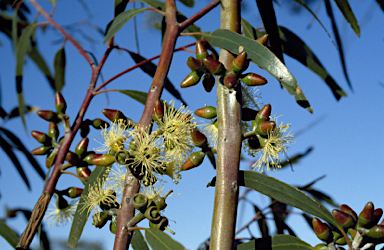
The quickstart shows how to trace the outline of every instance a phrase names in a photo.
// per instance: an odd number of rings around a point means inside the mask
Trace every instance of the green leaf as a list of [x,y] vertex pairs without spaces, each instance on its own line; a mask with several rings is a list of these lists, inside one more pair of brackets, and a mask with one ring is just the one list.
[[252,240],[246,243],[241,244],[237,246],[237,250],[248,250],[261,249],[284,250],[289,250],[296,249],[305,250],[305,249],[309,250],[313,250],[314,248],[307,243],[293,236],[281,234],[271,237],[261,238],[256,240]]
[[19,114],[22,120],[25,130],[27,130],[25,120],[24,114],[25,106],[22,89],[22,84],[23,70],[25,55],[26,55],[28,50],[30,50],[31,46],[31,38],[35,32],[36,24],[32,24],[25,28],[20,37],[18,41],[15,49],[16,61],[16,85],[18,100],[18,104]]
[[139,1],[144,3],[152,7],[160,10],[164,12],[165,10],[165,4],[166,3],[155,0],[139,0]]
[[[249,171],[240,171],[239,175],[239,179],[240,185],[244,184],[245,187],[251,188],[278,201],[292,206],[300,209],[303,211],[325,220],[339,229],[342,230],[342,228],[337,222],[331,214],[319,203],[314,200],[303,192],[296,188],[287,184],[276,179],[257,172]],[[241,183],[242,179],[245,182]]]
[[250,23],[244,19],[241,19],[241,27],[242,25],[244,36],[254,40],[258,39],[257,38],[256,31]]
[[52,88],[53,89],[55,89],[55,81],[53,77],[52,76],[51,72],[46,63],[44,59],[41,55],[36,46],[32,46],[32,47],[28,55],[34,62],[46,77]]
[[104,42],[104,44],[116,34],[127,22],[138,14],[145,10],[145,8],[134,8],[136,9],[131,9],[123,12],[116,16],[109,28],[106,35],[103,44]]
[[281,84],[287,89],[288,93],[294,95],[297,103],[308,110],[312,113],[313,111],[300,87],[298,86],[297,81],[282,62],[270,51],[264,46],[252,39],[243,36],[230,30],[219,29],[210,34],[204,34],[204,36],[211,45],[227,49],[231,52],[237,54],[239,53],[239,47],[243,46],[248,55],[249,60],[250,59],[260,67],[265,70],[281,82]]
[[8,226],[1,218],[0,220],[0,234],[12,247],[16,248],[17,244],[19,240],[19,236],[15,233],[15,231],[8,227]]
[[145,236],[147,241],[152,248],[152,249],[161,250],[176,250],[180,249],[181,250],[185,249],[181,244],[175,241],[168,235],[162,231],[157,229],[146,229],[145,232]]
[[117,90],[120,92],[127,95],[132,98],[136,100],[144,105],[145,105],[147,97],[147,93],[139,91],[133,90]]
[[178,0],[186,6],[189,7],[193,7],[194,5],[194,0]]
[[134,250],[149,250],[147,243],[146,243],[142,234],[140,231],[141,230],[134,230],[133,235],[131,242],[131,244]]
[[352,28],[357,35],[360,36],[360,29],[355,16],[348,2],[348,0],[334,0],[340,10],[343,14],[345,19],[349,22]]
[[114,5],[114,11],[115,9],[114,15],[115,17],[124,11],[129,1],[130,0],[115,0]]
[[56,53],[54,61],[55,75],[55,91],[60,92],[63,87],[65,84],[65,75],[66,59],[65,48],[63,47]]
[[82,211],[84,204],[84,197],[88,195],[89,189],[91,186],[95,185],[99,178],[101,186],[104,182],[104,177],[109,170],[111,166],[97,166],[93,171],[86,184],[76,210],[73,220],[70,233],[68,239],[67,246],[71,247],[73,250],[77,245],[83,231],[85,224],[90,213],[89,211]]

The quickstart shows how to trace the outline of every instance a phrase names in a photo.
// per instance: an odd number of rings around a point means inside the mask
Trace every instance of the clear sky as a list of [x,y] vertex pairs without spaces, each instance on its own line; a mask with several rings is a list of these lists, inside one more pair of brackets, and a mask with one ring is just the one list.
[[[299,15],[293,14],[286,3],[275,4],[278,24],[292,30],[312,49],[330,74],[349,96],[337,102],[322,79],[293,59],[285,56],[286,65],[295,77],[313,107],[314,115],[296,104],[293,97],[279,87],[278,81],[253,64],[247,71],[263,75],[270,82],[259,90],[264,104],[271,103],[273,114],[284,115],[278,120],[292,124],[292,133],[301,133],[295,137],[296,143],[290,146],[288,156],[305,152],[309,147],[313,147],[312,153],[293,166],[293,171],[289,168],[267,174],[289,184],[303,186],[322,176],[327,175],[313,187],[331,196],[337,204],[347,204],[359,213],[368,201],[372,201],[376,208],[383,207],[382,190],[383,153],[382,146],[384,120],[381,111],[384,107],[383,64],[384,12],[372,1],[350,1],[360,25],[361,36],[357,37],[333,4],[334,11],[344,47],[347,69],[354,91],[348,88],[337,51],[325,32],[306,10],[302,9]],[[184,173],[179,185],[173,185],[169,179],[167,188],[173,189],[175,194],[167,199],[168,206],[164,213],[170,220],[170,228],[177,233],[173,238],[189,249],[196,249],[198,245],[209,237],[213,207],[214,189],[205,187],[216,173],[206,160],[199,168]],[[57,9],[53,17],[58,23],[70,29],[76,39],[100,61],[107,45],[102,45],[103,38],[95,28],[103,29],[113,16],[113,1],[57,1]],[[31,184],[32,192],[28,190],[6,154],[0,150],[1,161],[0,166],[0,217],[4,216],[6,207],[32,209],[43,189],[43,184],[22,155],[18,154]],[[68,103],[67,113],[73,122],[85,95],[91,72],[86,62],[68,42],[65,47],[67,54],[66,85],[62,92]],[[204,104],[216,106],[215,90],[206,94],[201,84],[187,89],[180,89],[179,84],[189,72],[185,62],[190,52],[176,52],[169,73],[169,79],[180,92],[192,111],[201,108]],[[15,61],[11,41],[0,33],[0,56],[1,105],[7,112],[17,106],[15,82]],[[27,60],[24,70],[24,90],[26,104],[54,110],[54,98],[46,80],[32,61]],[[144,106],[120,93],[110,92],[95,97],[86,114],[86,119],[104,118],[101,112],[104,108],[119,109],[132,119],[138,121]],[[150,13],[145,11],[137,17],[138,34],[141,55],[148,58],[159,54],[161,47],[160,31],[151,28]],[[31,130],[47,132],[48,124],[33,113],[26,116],[28,132],[25,132],[19,119],[2,122],[1,126],[17,134],[30,150],[40,146],[30,135]],[[37,31],[38,47],[52,68],[54,53],[62,46],[62,36],[51,28]],[[107,88],[138,90],[147,92],[152,78],[137,70],[119,78],[110,84]],[[125,69],[135,64],[126,52],[113,51],[102,72],[102,79],[106,80]],[[300,210],[293,209],[287,223],[295,232],[297,236],[312,245],[320,243],[301,215]],[[102,243],[102,249],[112,249],[114,237],[107,227],[100,230],[93,227],[88,220],[82,239]],[[115,42],[120,46],[136,52],[132,20],[116,35]],[[204,31],[213,31],[219,27],[219,7],[196,23]],[[245,0],[244,18],[255,27],[261,27],[262,23],[254,2]],[[71,225],[59,228],[49,228],[45,225],[50,241],[66,241]],[[239,206],[238,229],[253,218],[253,207],[240,202]],[[207,4],[208,0],[199,0],[191,10],[178,2],[179,11],[188,17]],[[248,196],[260,209],[269,206],[269,198],[256,193]],[[80,181],[66,176],[59,180],[57,189],[66,189],[69,185],[80,186]],[[6,221],[19,233],[25,228],[26,221],[20,217]],[[330,21],[322,4],[317,14],[330,33],[332,33]],[[98,131],[93,130],[90,134],[91,141],[89,149],[100,146],[91,139],[101,140]],[[178,39],[177,47],[194,42],[192,38],[182,37]],[[250,228],[255,237],[261,237],[257,225],[253,224]],[[38,1],[49,12],[51,7],[48,1]],[[172,96],[164,91],[163,100],[171,100]],[[45,157],[36,157],[44,167]],[[274,231],[273,221],[269,220],[270,232]],[[31,8],[30,21],[35,17],[35,11]],[[0,245],[4,246],[8,244],[0,237]],[[245,231],[238,237],[250,237]],[[249,169],[244,161],[240,168]],[[318,4],[312,4],[311,9],[316,10]],[[76,137],[74,147],[81,138]],[[45,21],[39,16],[38,22]]]

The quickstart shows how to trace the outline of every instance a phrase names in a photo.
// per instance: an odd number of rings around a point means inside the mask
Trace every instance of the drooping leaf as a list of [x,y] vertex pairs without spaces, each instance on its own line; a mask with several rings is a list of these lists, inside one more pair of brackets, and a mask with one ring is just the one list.
[[145,8],[138,8],[134,9],[131,9],[123,12],[116,16],[109,28],[106,35],[103,44],[104,42],[104,44],[116,34],[127,22],[138,14],[145,10]]
[[168,235],[162,231],[157,229],[146,229],[145,232],[145,236],[148,243],[152,248],[152,249],[161,250],[181,250],[185,249],[179,242],[175,241]]
[[76,248],[86,222],[89,216],[89,211],[82,211],[84,204],[84,199],[83,197],[87,196],[90,187],[95,185],[99,178],[101,186],[104,182],[104,176],[109,170],[111,166],[97,166],[93,171],[86,184],[79,202],[73,219],[70,233],[68,239],[67,246],[71,247],[72,249]]
[[352,28],[357,35],[360,36],[360,29],[355,16],[349,4],[348,0],[334,0],[340,10],[343,14],[347,22],[349,22]]
[[0,131],[6,135],[12,142],[17,148],[19,150],[25,155],[32,166],[43,180],[44,180],[46,176],[44,172],[39,164],[32,155],[26,148],[20,140],[11,132],[3,128],[0,128]]
[[26,185],[29,190],[30,190],[30,185],[26,175],[17,157],[12,150],[12,146],[0,135],[0,146],[8,156],[11,160],[22,178]]
[[24,60],[26,55],[28,51],[31,47],[31,38],[35,32],[36,24],[32,24],[25,28],[24,30],[17,42],[16,49],[15,47],[16,61],[16,86],[18,98],[19,109],[19,113],[23,124],[25,129],[26,129],[26,125],[24,115],[25,106],[24,101],[22,87],[23,68],[24,64]]
[[127,95],[132,98],[141,103],[144,105],[145,105],[147,97],[147,93],[139,91],[133,90],[117,90],[120,92]]
[[134,250],[149,250],[147,243],[146,243],[144,238],[140,230],[134,230],[131,242],[131,244]]
[[376,0],[376,1],[379,5],[381,8],[383,12],[384,10],[384,0]]
[[114,14],[115,18],[117,16],[124,11],[129,1],[130,0],[115,0],[114,5],[114,12],[115,10]]
[[313,196],[317,200],[320,202],[323,201],[335,207],[340,207],[339,204],[335,203],[329,195],[327,195],[320,191],[310,188],[311,189],[306,189],[305,191]]
[[262,238],[250,241],[242,244],[237,247],[237,250],[248,250],[261,249],[284,250],[290,250],[294,249],[307,250],[314,250],[314,248],[307,243],[293,236],[281,234],[272,237]]
[[283,168],[287,166],[291,166],[291,165],[299,162],[300,160],[311,152],[313,148],[311,147],[304,152],[305,153],[300,153],[293,156],[288,159],[280,164],[281,166],[281,168]]
[[345,60],[344,55],[343,48],[341,40],[336,23],[336,21],[333,15],[332,8],[330,3],[329,0],[325,0],[324,2],[325,2],[327,13],[332,22],[332,26],[335,37],[338,47],[339,54],[343,69],[344,75],[347,81],[347,83],[351,90],[353,90],[352,85],[349,79],[347,72]]
[[65,49],[63,45],[62,49],[61,47],[57,53],[56,53],[54,61],[55,75],[55,91],[59,93],[65,84],[65,76],[66,58]]
[[32,46],[32,47],[28,55],[34,62],[46,77],[52,89],[55,89],[55,81],[53,77],[52,76],[51,72],[46,63],[44,59],[41,55],[36,46]]
[[254,40],[258,38],[257,37],[256,31],[249,22],[244,19],[241,19],[241,25],[243,30],[244,36]]
[[[14,230],[12,230],[1,218],[0,221],[0,235],[15,249],[19,240],[19,237]],[[3,247],[5,247],[4,245]]]
[[[166,78],[165,81],[165,89],[177,99],[184,103],[184,105],[188,105],[187,104],[182,98],[179,92],[175,88],[168,78]],[[157,67],[156,65],[151,62],[148,62],[144,64],[139,67],[146,73],[152,77],[154,77]],[[137,63],[139,63],[147,59],[143,57],[142,56],[130,51],[129,52],[129,53],[134,61]]]
[[260,67],[265,70],[281,82],[281,84],[287,89],[288,93],[294,95],[297,103],[308,110],[312,113],[313,111],[309,103],[294,77],[280,60],[270,51],[264,46],[252,39],[243,36],[230,30],[219,29],[210,34],[204,34],[204,36],[211,45],[227,49],[231,52],[237,54],[239,53],[239,47],[243,46],[248,55],[249,60],[250,59]]
[[273,5],[273,1],[257,0],[256,1],[257,5],[261,18],[262,18],[263,24],[267,34],[269,35],[268,39],[270,44],[270,48],[273,53],[280,59],[280,60],[284,65],[284,61],[283,54],[280,41],[278,28],[277,24],[276,17]]
[[194,0],[178,0],[186,6],[189,7],[193,7],[194,5]]

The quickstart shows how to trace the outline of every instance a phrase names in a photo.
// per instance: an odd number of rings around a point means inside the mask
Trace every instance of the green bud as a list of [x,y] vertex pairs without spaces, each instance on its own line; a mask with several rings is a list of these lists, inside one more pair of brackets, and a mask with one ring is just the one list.
[[106,166],[110,165],[115,162],[115,157],[109,154],[88,154],[84,159],[84,161],[91,165],[102,166]]
[[245,68],[249,65],[247,62],[247,53],[244,51],[243,51],[233,60],[231,64],[232,68],[232,71],[236,74],[238,74],[246,70],[248,68]]
[[206,106],[208,107],[201,108],[197,110],[194,112],[196,116],[197,116],[208,119],[213,119],[217,117],[217,109],[215,107],[211,106]]
[[206,136],[198,130],[196,129],[192,129],[190,133],[194,144],[196,147],[205,148],[208,146],[208,141]]
[[263,77],[257,74],[253,73],[248,73],[248,74],[241,78],[240,79],[245,85],[250,86],[261,86],[266,84],[267,82],[267,80]]
[[189,170],[198,166],[201,165],[204,159],[205,155],[206,154],[201,151],[196,152],[192,153],[189,157],[184,163],[181,168],[183,172],[184,171]]
[[79,176],[84,179],[87,180],[88,180],[92,172],[91,171],[88,167],[78,167],[77,166],[76,171],[78,175]]
[[202,60],[196,59],[192,57],[189,57],[187,61],[187,66],[193,71],[202,71],[203,67],[203,63]]
[[207,57],[203,59],[203,62],[205,66],[209,71],[212,75],[222,75],[225,73],[225,69],[223,64],[219,61],[211,58],[209,57]]
[[374,206],[372,202],[368,202],[365,206],[361,213],[359,214],[358,219],[358,226],[361,227],[368,229],[372,227],[374,222]]
[[113,218],[110,224],[110,232],[114,234],[116,234],[117,224],[117,220],[113,220]]
[[59,130],[57,126],[54,122],[51,122],[49,123],[48,136],[51,138],[55,140],[59,137]]
[[59,123],[60,121],[60,120],[55,112],[46,110],[39,110],[38,112],[37,110],[37,115],[43,119],[47,121],[53,122],[55,123]]
[[67,106],[67,105],[64,98],[63,97],[60,92],[56,92],[55,95],[55,107],[58,113],[60,114],[64,114],[66,112]]
[[88,145],[89,143],[89,139],[86,137],[82,139],[77,145],[75,149],[75,153],[81,158],[82,158],[87,150]]
[[55,149],[47,156],[46,161],[46,167],[49,168],[53,165],[54,161],[55,161],[58,150],[56,149]]
[[333,217],[334,217],[339,224],[345,228],[350,228],[355,226],[356,222],[352,216],[346,213],[336,209],[333,209],[332,212]]
[[204,46],[200,41],[197,41],[196,44],[196,58],[200,60],[202,60],[208,56],[208,54],[207,50]]
[[203,78],[202,82],[203,86],[206,91],[207,92],[211,92],[211,91],[213,88],[215,84],[215,77],[211,74],[210,73],[206,73]]
[[350,215],[354,218],[354,219],[356,222],[358,218],[357,215],[354,210],[349,207],[348,205],[344,204],[343,203],[340,207],[340,209],[341,211]]
[[321,240],[327,242],[325,243],[329,243],[332,242],[333,238],[332,232],[329,226],[318,219],[317,218],[313,218],[312,222],[313,226],[313,228],[317,237]]
[[51,138],[46,134],[42,132],[36,131],[31,131],[31,135],[40,143],[44,144],[46,146],[50,146],[52,141],[51,142]]
[[51,149],[53,148],[50,146],[41,146],[31,151],[31,154],[34,155],[42,155],[49,154]]
[[374,226],[370,229],[369,230],[365,235],[371,238],[376,239],[384,239],[384,225],[376,225]]
[[71,198],[75,198],[80,197],[83,191],[83,189],[82,188],[70,187],[65,190],[67,196]]
[[92,121],[92,126],[96,129],[100,129],[109,127],[109,124],[105,121],[101,119],[97,118]]
[[166,208],[167,204],[165,202],[165,198],[163,197],[158,196],[160,195],[156,195],[156,196],[152,198],[152,202],[154,203],[158,210],[164,210]]
[[327,247],[328,246],[322,243],[318,244],[313,248],[316,250],[329,250],[329,248]]
[[268,121],[270,119],[271,111],[271,106],[270,104],[266,104],[257,114],[255,120],[255,124],[259,124],[263,121]]
[[193,72],[189,73],[187,77],[180,83],[180,87],[183,88],[190,87],[195,85],[199,82],[201,78],[201,74],[196,72],[197,71],[191,71]]
[[263,121],[257,126],[256,131],[257,133],[262,136],[266,136],[272,131],[276,128],[276,122],[274,121]]

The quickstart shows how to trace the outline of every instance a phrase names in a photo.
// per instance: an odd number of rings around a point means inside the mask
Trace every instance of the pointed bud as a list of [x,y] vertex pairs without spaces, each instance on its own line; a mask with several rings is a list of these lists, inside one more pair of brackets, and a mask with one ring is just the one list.
[[147,219],[154,223],[158,222],[159,220],[160,222],[161,217],[160,213],[156,206],[150,206],[145,212],[144,214]]
[[109,154],[88,154],[84,159],[84,161],[91,165],[102,166],[107,166],[115,162],[115,157]]
[[341,245],[346,245],[347,243],[346,239],[343,237],[338,238],[335,242],[336,244]]
[[34,155],[44,155],[49,153],[52,148],[53,147],[47,146],[41,146],[31,151],[31,154]]
[[349,207],[348,205],[344,204],[343,203],[340,207],[340,209],[341,211],[350,215],[354,218],[354,219],[356,222],[358,218],[357,215],[354,210]]
[[37,115],[43,119],[47,121],[53,122],[55,123],[59,123],[60,121],[60,120],[55,112],[47,110],[39,110],[38,112],[37,110]]
[[246,67],[250,64],[248,63],[247,62],[247,53],[244,51],[243,51],[233,60],[231,64],[232,66],[232,71],[236,74],[238,74],[245,71],[247,69]]
[[120,111],[119,110],[107,109],[103,109],[102,112],[109,120],[113,122],[117,122],[120,119],[127,119],[125,115]]
[[346,213],[336,209],[333,209],[332,212],[333,217],[334,217],[339,224],[345,228],[350,228],[354,226],[355,226],[356,222],[352,216]]
[[257,114],[255,120],[256,125],[260,124],[260,122],[264,121],[268,121],[270,119],[271,111],[271,106],[270,104],[266,104]]
[[215,84],[215,77],[211,74],[205,74],[202,81],[203,86],[206,91],[207,92],[211,92],[211,91],[213,88]]
[[101,119],[97,118],[92,121],[92,125],[95,129],[99,129],[106,128],[110,125],[105,121]]
[[196,129],[192,129],[190,133],[194,144],[196,147],[205,148],[208,146],[208,141],[206,136],[198,130]]
[[248,108],[242,108],[242,118],[240,118],[244,121],[250,121],[254,120],[258,112],[258,111]]
[[206,67],[210,72],[213,75],[222,75],[225,73],[225,69],[223,64],[219,61],[211,58],[209,57],[207,57],[203,59],[203,62]]
[[374,225],[378,223],[383,214],[383,210],[380,208],[378,208],[374,210],[374,221],[373,223]]
[[52,166],[56,158],[58,150],[56,149],[54,150],[47,156],[46,161],[46,167],[49,168]]
[[265,34],[256,39],[256,41],[263,45],[265,45],[268,39],[269,34],[268,36],[268,34]]
[[196,59],[192,57],[189,57],[187,61],[187,66],[193,71],[201,71],[203,68],[203,64],[202,60]]
[[43,145],[47,146],[51,145],[51,139],[47,134],[37,131],[31,131],[31,135],[40,143],[45,144]]
[[84,153],[88,150],[87,149],[89,143],[89,139],[86,137],[82,139],[77,145],[75,149],[75,152],[81,159],[83,155],[84,157]]
[[190,73],[189,73],[187,77],[180,83],[180,87],[183,88],[190,87],[196,85],[200,81],[201,77],[202,76],[195,71],[194,71]]
[[217,109],[215,107],[211,106],[206,106],[208,107],[201,108],[197,110],[194,112],[196,116],[197,116],[208,119],[213,119],[217,117]]
[[65,158],[67,162],[71,164],[72,166],[76,166],[80,161],[78,156],[74,153],[70,151],[68,151],[67,155],[66,153],[66,158]]
[[189,170],[198,166],[201,165],[204,159],[205,155],[202,151],[200,151],[192,153],[189,157],[184,163],[181,168],[183,172],[184,171]]
[[321,240],[326,242],[327,243],[332,242],[333,239],[333,235],[331,230],[329,226],[318,219],[317,218],[313,218],[312,222],[313,226],[313,228],[317,237]]
[[48,136],[51,138],[55,140],[59,137],[59,130],[57,126],[54,122],[51,122],[49,123]]
[[376,239],[384,239],[384,225],[376,225],[374,226],[370,229],[369,230],[365,235],[371,238]]
[[267,82],[267,80],[263,77],[257,74],[253,73],[248,73],[242,78],[239,79],[246,85],[249,86],[261,86],[266,84]]
[[237,87],[235,86],[239,83],[238,82],[237,76],[230,72],[228,72],[225,76],[223,82],[223,84],[229,89],[233,89],[231,88]]
[[92,172],[91,171],[88,167],[78,167],[77,166],[76,171],[79,177],[84,178],[82,179],[88,180]]
[[55,95],[55,107],[58,113],[63,114],[64,114],[67,108],[67,105],[64,98],[63,97],[60,92],[56,92]]
[[132,203],[133,207],[138,210],[141,211],[143,209],[144,209],[143,213],[144,212],[146,207],[147,207],[148,201],[148,199],[146,195],[142,193],[137,193],[134,197]]
[[368,229],[372,227],[373,226],[374,218],[374,206],[372,202],[368,202],[365,206],[361,213],[359,214],[358,219],[358,226],[361,227]]
[[164,116],[164,111],[162,102],[160,100],[156,100],[154,108],[153,117],[154,121],[159,124],[159,122],[161,122]]
[[75,198],[80,197],[83,191],[83,189],[82,188],[70,187],[65,190],[66,195],[71,198]]
[[202,41],[197,41],[196,44],[196,58],[200,60],[202,60],[208,56],[208,54],[207,50],[201,42]]
[[260,135],[265,136],[267,135],[276,128],[276,122],[274,121],[262,121],[259,125],[258,127],[257,125],[256,132]]

